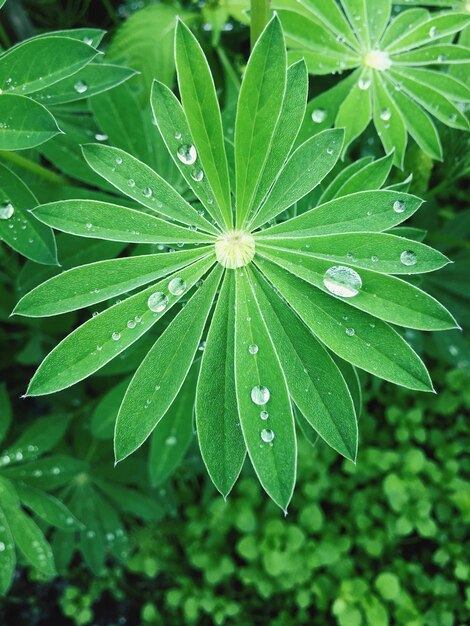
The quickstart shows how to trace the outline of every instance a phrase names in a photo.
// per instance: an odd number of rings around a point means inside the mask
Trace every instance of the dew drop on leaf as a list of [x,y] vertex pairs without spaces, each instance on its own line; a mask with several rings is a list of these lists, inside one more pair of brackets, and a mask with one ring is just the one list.
[[392,115],[390,109],[388,108],[386,108],[382,110],[380,114],[380,118],[384,121],[386,121],[390,120]]
[[6,548],[5,544],[2,542],[0,542],[0,552],[4,552]]
[[118,165],[122,164],[123,160],[121,157],[117,157],[115,160],[116,164]]
[[175,138],[176,140],[180,140],[182,136],[181,132],[177,131],[175,134]]
[[152,294],[148,299],[148,306],[151,311],[158,313],[164,311],[167,306],[169,301],[167,296],[163,292],[159,291]]
[[253,355],[257,354],[259,349],[258,345],[254,344],[251,344],[248,349],[249,353],[252,355]]
[[0,219],[6,220],[10,219],[13,216],[14,212],[14,208],[10,201],[4,201],[0,206]]
[[192,170],[190,174],[191,177],[194,181],[199,182],[203,180],[204,176],[203,170],[198,168],[196,168]]
[[135,183],[134,179],[128,179],[128,186],[132,188],[135,187]]
[[350,337],[354,336],[355,334],[355,332],[354,328],[346,328],[346,334]]
[[99,133],[95,134],[95,139],[98,141],[107,141],[108,139],[108,135],[102,133]]
[[134,329],[136,326],[136,321],[134,320],[129,320],[127,323],[127,327],[130,329]]
[[312,113],[311,117],[312,117],[313,122],[316,123],[320,124],[320,123],[324,122],[327,116],[327,112],[323,109],[315,109]]
[[413,251],[409,250],[405,251],[403,251],[400,256],[400,260],[403,265],[408,266],[412,266],[416,264],[417,258],[416,260],[416,255]]
[[350,298],[357,295],[362,286],[362,280],[358,273],[351,268],[343,266],[331,266],[325,273],[323,279],[323,284],[330,293],[341,297]]
[[144,197],[149,198],[152,196],[153,192],[151,188],[149,187],[145,187],[142,192],[144,196]]
[[74,89],[77,93],[81,94],[86,92],[88,90],[88,86],[87,85],[84,81],[80,80],[78,80],[74,85]]
[[438,30],[436,26],[432,26],[429,31],[429,36],[432,38],[436,37],[438,33]]
[[256,385],[258,386],[253,387],[251,391],[251,398],[253,402],[258,405],[264,405],[269,401],[270,397],[270,392],[268,388],[264,386]]
[[112,338],[114,341],[118,341],[119,340],[121,336],[120,333],[117,332],[113,332],[112,337]]
[[397,213],[399,214],[404,212],[406,207],[405,202],[401,200],[398,200],[394,202],[393,206],[393,210]]
[[188,165],[192,165],[196,161],[197,157],[197,153],[196,148],[192,145],[184,144],[178,148],[177,153],[178,159],[184,164]]
[[183,294],[186,289],[186,283],[183,278],[179,277],[174,277],[169,283],[168,287],[169,291],[172,295],[179,296]]
[[274,439],[275,435],[273,431],[268,429],[263,429],[260,434],[261,434],[261,438],[263,442],[267,443],[271,443]]
[[265,421],[266,420],[269,418],[269,414],[268,412],[263,410],[263,411],[260,412],[260,418]]
[[359,79],[358,83],[359,89],[364,90],[370,89],[371,81],[369,78],[363,78],[363,77]]
[[177,438],[174,436],[169,436],[165,441],[166,445],[171,446],[173,446],[177,444]]

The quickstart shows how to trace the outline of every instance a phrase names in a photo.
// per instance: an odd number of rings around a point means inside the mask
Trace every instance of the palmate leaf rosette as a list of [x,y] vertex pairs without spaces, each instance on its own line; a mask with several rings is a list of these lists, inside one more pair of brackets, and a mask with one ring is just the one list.
[[402,167],[408,136],[412,137],[421,148],[434,159],[442,159],[442,147],[434,119],[452,128],[468,130],[469,124],[464,112],[470,98],[470,91],[464,83],[442,70],[457,65],[470,67],[470,49],[459,43],[453,43],[454,36],[470,24],[470,12],[455,10],[432,13],[422,7],[408,8],[391,19],[391,0],[301,0],[298,11],[279,10],[289,48],[289,61],[305,58],[310,73],[318,75],[349,73],[333,87],[310,101],[305,132],[312,133],[334,125],[346,128],[345,148],[366,129],[372,120],[387,154],[395,148],[395,164]]
[[343,129],[324,130],[293,150],[306,107],[307,69],[302,61],[288,67],[280,19],[273,17],[252,51],[241,87],[235,126],[234,177],[229,172],[221,115],[209,66],[196,39],[181,22],[177,25],[175,52],[181,104],[167,87],[155,81],[151,98],[156,123],[170,153],[200,203],[193,207],[150,168],[119,149],[96,144],[84,146],[84,156],[91,167],[117,189],[140,204],[140,210],[91,200],[70,200],[38,206],[33,214],[47,225],[75,235],[135,243],[178,244],[186,249],[98,262],[68,270],[32,290],[18,304],[14,313],[39,317],[85,308],[126,293],[126,298],[86,322],[61,342],[46,358],[29,384],[28,395],[41,395],[65,389],[97,371],[142,336],[171,310],[172,318],[141,363],[127,388],[117,417],[115,433],[116,461],[123,460],[143,444],[178,397],[204,336],[206,341],[196,384],[195,413],[201,453],[213,482],[224,495],[229,493],[248,454],[263,487],[279,506],[286,508],[292,495],[296,472],[296,428],[294,404],[303,428],[315,432],[343,456],[355,461],[358,441],[354,367],[415,390],[428,391],[433,388],[424,364],[395,327],[435,330],[455,328],[455,320],[439,303],[410,282],[408,277],[446,266],[448,259],[425,245],[395,235],[393,229],[420,208],[419,198],[396,190],[361,191],[331,200],[291,219],[282,220],[284,212],[318,185],[337,163],[343,147]]

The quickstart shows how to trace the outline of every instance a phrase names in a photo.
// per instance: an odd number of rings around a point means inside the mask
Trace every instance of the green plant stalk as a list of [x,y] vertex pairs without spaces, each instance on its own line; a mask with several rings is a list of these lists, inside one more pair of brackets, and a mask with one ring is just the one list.
[[0,159],[7,161],[35,174],[52,183],[57,184],[67,184],[67,179],[60,175],[50,171],[46,168],[14,152],[6,151],[0,151]]
[[252,50],[256,42],[269,20],[270,12],[270,7],[269,9],[270,1],[268,0],[251,0],[250,6],[251,17],[250,36],[251,46]]

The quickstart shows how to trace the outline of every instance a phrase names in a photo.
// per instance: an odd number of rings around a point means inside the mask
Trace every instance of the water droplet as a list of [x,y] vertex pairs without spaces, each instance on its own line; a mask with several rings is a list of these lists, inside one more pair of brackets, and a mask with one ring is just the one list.
[[429,36],[432,38],[436,37],[438,33],[438,29],[436,26],[432,26],[429,30]]
[[197,152],[194,146],[188,144],[184,144],[178,148],[177,155],[181,162],[187,165],[192,165],[196,161],[197,157]]
[[380,113],[380,117],[383,121],[387,121],[391,119],[392,114],[389,108],[384,108]]
[[169,436],[165,441],[166,445],[171,446],[173,446],[177,444],[177,438],[174,436]]
[[118,341],[121,337],[121,334],[118,332],[113,332],[112,334],[112,338],[114,341]]
[[326,151],[328,155],[332,155],[334,153],[334,149],[332,147],[328,147]]
[[263,410],[263,411],[260,412],[260,418],[265,421],[266,420],[269,418],[269,414],[268,412]]
[[180,140],[182,136],[181,132],[177,131],[176,133],[175,131],[175,138],[176,140]]
[[87,36],[83,37],[83,42],[90,46],[94,45],[93,44],[93,39]]
[[355,331],[354,328],[346,328],[346,334],[351,337],[355,335]]
[[86,225],[86,229],[89,230],[91,230],[93,227],[92,223],[87,223]]
[[371,261],[375,263],[378,262],[379,259],[378,258],[376,255],[374,255],[371,257]]
[[122,164],[123,160],[121,157],[117,157],[115,160],[116,164],[118,165]]
[[107,533],[105,536],[106,540],[109,542],[113,541],[114,539],[114,534],[112,533]]
[[134,179],[130,179],[126,182],[128,182],[128,186],[132,188],[135,187],[135,183]]
[[12,217],[14,213],[14,208],[10,201],[4,201],[0,206],[0,219],[6,220],[11,218]]
[[2,542],[0,542],[0,552],[2,552],[6,550],[6,545]]
[[142,192],[144,196],[144,197],[149,198],[152,196],[153,192],[151,188],[149,187],[145,187]]
[[406,207],[406,206],[405,202],[401,200],[398,200],[394,202],[393,206],[393,210],[397,213],[399,214],[404,212]]
[[257,354],[259,349],[258,345],[254,344],[250,344],[252,345],[249,345],[248,350],[251,355],[253,355]]
[[336,41],[340,43],[344,43],[345,42],[345,38],[344,35],[340,34],[338,34],[336,38]]
[[103,347],[102,345],[97,345],[96,348],[97,351],[101,351]]
[[135,320],[129,320],[127,323],[127,327],[130,329],[134,329],[136,327],[136,323]]
[[95,133],[95,139],[98,141],[106,141],[108,140],[108,136],[105,134],[101,133],[97,133],[96,135]]
[[335,295],[347,298],[353,297],[357,295],[362,286],[362,279],[356,271],[348,267],[342,266],[331,266],[325,273],[323,279],[323,283],[329,292]]
[[327,116],[327,112],[323,109],[315,109],[312,113],[311,117],[312,117],[313,122],[316,123],[320,124],[320,123],[324,122]]
[[447,55],[443,54],[439,54],[441,55],[438,55],[437,60],[439,63],[444,63],[447,59]]
[[203,170],[198,168],[196,168],[192,170],[190,174],[191,177],[194,181],[199,182],[203,180],[204,176]]
[[266,443],[270,443],[274,440],[275,435],[273,431],[268,429],[263,429],[260,434],[261,436],[262,441]]
[[167,306],[169,301],[167,296],[162,292],[158,291],[151,295],[148,299],[148,306],[151,311],[158,313],[164,311]]
[[269,401],[270,397],[270,392],[268,388],[264,386],[256,385],[258,386],[253,387],[251,391],[251,399],[255,404],[260,405],[264,405]]
[[449,353],[453,356],[457,356],[459,352],[458,348],[454,345],[450,345],[449,348]]
[[88,532],[87,530],[86,536],[91,539],[95,537],[95,532],[93,530],[89,530]]
[[51,469],[51,473],[54,475],[59,475],[60,473],[60,468],[58,467],[54,467]]
[[371,84],[371,80],[368,78],[361,77],[358,82],[359,89],[364,90],[365,90],[369,89]]
[[416,264],[417,258],[416,260],[416,255],[413,251],[409,250],[405,251],[403,251],[400,256],[400,260],[403,265],[408,266],[412,266]]
[[88,90],[88,86],[87,85],[84,81],[80,80],[79,80],[74,84],[74,88],[76,92],[80,94],[84,93]]
[[186,283],[183,278],[179,277],[174,277],[169,283],[168,287],[169,291],[172,295],[179,296],[183,294],[186,289]]

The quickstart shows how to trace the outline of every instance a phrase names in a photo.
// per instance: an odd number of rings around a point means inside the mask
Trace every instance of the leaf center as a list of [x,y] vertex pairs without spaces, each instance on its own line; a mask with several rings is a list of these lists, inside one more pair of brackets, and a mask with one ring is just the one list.
[[363,65],[370,68],[380,71],[388,70],[392,65],[392,61],[388,53],[384,51],[378,50],[370,50],[364,55],[363,60]]
[[225,232],[218,237],[215,244],[215,249],[217,261],[224,267],[228,269],[235,269],[246,265],[251,262],[255,254],[255,241],[253,236],[249,233],[243,230],[237,229],[232,229]]

